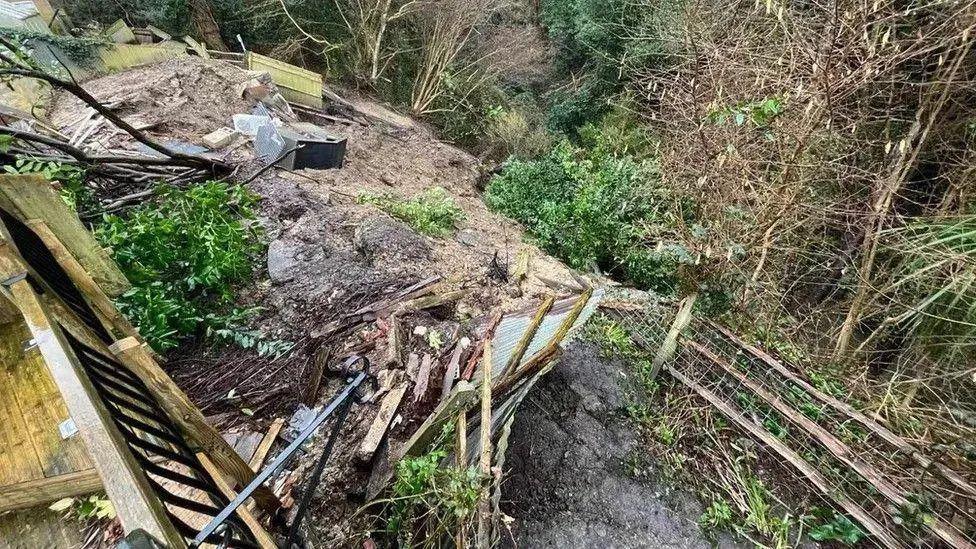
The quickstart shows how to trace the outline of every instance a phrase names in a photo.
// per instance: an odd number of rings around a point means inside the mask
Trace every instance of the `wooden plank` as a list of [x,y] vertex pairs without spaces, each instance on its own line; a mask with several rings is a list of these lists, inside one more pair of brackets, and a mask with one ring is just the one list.
[[830,498],[842,509],[856,520],[885,547],[894,548],[906,548],[901,542],[857,504],[835,489],[834,485],[815,468],[795,452],[766,430],[759,427],[737,411],[726,402],[712,392],[685,376],[672,365],[668,365],[665,370],[676,379],[693,390],[740,427],[773,450],[798,470],[824,495]]
[[63,498],[85,495],[100,491],[104,488],[96,468],[90,468],[85,470],[54,476],[32,480],[25,482],[0,486],[0,513],[13,510],[29,508],[48,504]]
[[[91,469],[93,465],[82,440],[76,436],[63,440],[59,425],[70,418],[68,411],[38,351],[34,350],[22,354],[8,371],[9,391],[6,397],[16,401],[27,424],[29,434],[42,468],[44,476],[51,477]],[[6,333],[6,345],[14,345],[13,352],[20,352],[19,345],[31,338],[26,326],[22,322],[8,328],[12,330]]]
[[976,496],[976,488],[960,475],[945,465],[926,456],[916,447],[887,428],[846,403],[821,391],[791,371],[784,365],[757,347],[746,342],[737,336],[725,327],[710,321],[709,325],[721,332],[726,338],[755,356],[779,373],[819,400],[829,405],[860,423],[905,454],[909,455],[924,469],[934,468],[945,478],[972,496]]
[[386,395],[381,402],[377,413],[361,443],[357,452],[357,458],[364,462],[370,462],[386,434],[407,389],[408,385],[401,374],[400,379]]
[[555,297],[551,295],[544,299],[516,346],[513,350],[508,362],[499,377],[503,378],[518,367],[521,363],[523,357],[530,344],[534,338],[544,318],[551,308],[555,301]]
[[129,289],[130,284],[106,251],[98,245],[94,238],[86,229],[77,216],[63,201],[48,181],[39,175],[9,175],[0,175],[0,206],[23,222],[33,219],[43,220],[57,237],[99,285],[107,296],[117,296]]
[[85,269],[43,220],[35,219],[26,223],[44,243],[92,308],[101,318],[106,328],[118,337],[138,336],[138,332],[132,325],[125,316],[120,313],[111,300]]
[[460,376],[460,365],[461,357],[464,351],[464,348],[459,341],[455,347],[444,374],[440,402],[443,402],[449,395],[453,386],[454,381]]
[[[687,344],[734,377],[751,391],[764,400],[790,421],[801,428],[817,440],[837,459],[856,472],[885,497],[896,505],[903,506],[909,503],[907,497],[881,473],[870,464],[862,460],[845,444],[824,428],[797,411],[779,397],[746,376],[740,371],[701,345],[689,340]],[[974,548],[972,544],[950,524],[937,516],[933,516],[932,520],[924,525],[953,548]]]
[[272,446],[282,429],[285,423],[284,418],[279,418],[274,420],[249,461],[249,465],[253,471],[258,472],[263,465]]
[[13,396],[15,390],[11,378],[13,374],[12,369],[18,366],[20,361],[11,355],[19,351],[17,342],[3,341],[2,355],[4,367],[0,375],[0,438],[0,484],[13,484],[43,478],[44,473],[40,458],[32,442],[26,416]]
[[[237,508],[236,513],[249,529],[262,549],[277,549],[277,544],[245,505]],[[214,481],[218,488],[225,497],[232,501],[237,497],[237,495],[226,480],[218,467],[203,453],[198,453],[197,456],[201,464]]]
[[[219,432],[208,423],[200,411],[178,387],[149,354],[144,345],[134,338],[129,337],[112,344],[110,348],[123,364],[145,383],[163,409],[181,431],[190,441],[195,443],[241,488],[248,485],[254,477],[254,472],[247,463],[224,439]],[[268,486],[263,486],[254,492],[254,499],[262,509],[273,513],[281,504]]]
[[86,527],[73,517],[53,512],[44,507],[36,508],[0,513],[0,547],[7,549],[55,549],[84,547]]
[[107,493],[115,507],[124,529],[128,532],[140,528],[174,548],[186,547],[185,542],[167,517],[162,504],[151,488],[147,478],[131,453],[80,364],[57,327],[51,324],[49,315],[28,282],[22,278],[3,290],[21,310],[33,337],[78,429],[80,434],[91,454],[96,457],[95,466],[104,482]]

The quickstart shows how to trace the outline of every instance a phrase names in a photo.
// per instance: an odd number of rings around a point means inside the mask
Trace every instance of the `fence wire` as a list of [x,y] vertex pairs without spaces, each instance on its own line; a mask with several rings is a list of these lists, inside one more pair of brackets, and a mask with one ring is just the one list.
[[[807,474],[794,464],[776,468],[792,472],[791,484],[798,482],[806,488],[798,497],[809,507],[832,508],[848,517],[851,504],[863,510],[865,522],[873,522],[892,537],[869,536],[864,542],[880,546],[933,547],[960,546],[976,543],[976,494],[967,490],[972,487],[968,478],[960,474],[956,482],[939,473],[935,465],[927,462],[926,449],[909,452],[847,413],[827,403],[802,385],[812,383],[790,365],[777,361],[784,371],[770,365],[772,358],[759,356],[734,334],[709,321],[694,319],[682,330],[675,353],[663,365],[657,381],[662,385],[671,380],[678,381],[665,398],[667,406],[705,407],[726,417],[730,413],[746,419],[748,429],[735,426],[740,436],[747,434],[783,466],[789,462],[762,441],[763,435],[782,444],[805,462],[813,473]],[[620,299],[609,298],[603,309],[605,319],[622,329],[649,360],[661,347],[676,316],[677,305],[672,302],[630,295]],[[735,472],[743,450],[733,443],[728,461]],[[840,401],[849,399],[834,387],[820,384]],[[721,410],[701,395],[709,394],[727,409]],[[809,475],[822,477],[826,486],[817,487]],[[760,477],[772,471],[760,464],[755,471]],[[765,478],[769,486],[783,485],[782,479]],[[847,509],[838,505],[838,501],[847,501]]]

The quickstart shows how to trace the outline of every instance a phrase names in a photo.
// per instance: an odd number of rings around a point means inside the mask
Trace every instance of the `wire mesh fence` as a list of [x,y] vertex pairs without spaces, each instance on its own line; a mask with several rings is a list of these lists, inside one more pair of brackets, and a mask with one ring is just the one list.
[[[976,540],[976,491],[968,478],[929,456],[931,448],[919,448],[859,411],[838,382],[806,379],[803,374],[719,325],[702,319],[693,319],[679,332],[674,353],[665,360],[651,385],[666,393],[654,403],[666,411],[656,410],[652,431],[663,444],[680,445],[682,437],[687,438],[685,458],[674,458],[683,452],[670,452],[666,459],[684,462],[681,466],[712,470],[698,476],[705,492],[719,492],[755,521],[754,501],[749,501],[751,476],[758,476],[794,518],[809,518],[804,510],[831,510],[855,522],[863,535],[855,536],[861,543],[897,547],[972,547]],[[603,308],[604,337],[624,332],[634,348],[624,353],[640,374],[641,368],[654,370],[653,359],[664,345],[677,314],[677,303],[631,294],[621,299],[608,299]],[[778,524],[760,524],[751,525],[768,538],[785,540],[788,535],[774,531]],[[696,417],[698,430],[681,426]],[[705,422],[714,427],[703,435]],[[753,447],[743,442],[746,438],[755,442]]]

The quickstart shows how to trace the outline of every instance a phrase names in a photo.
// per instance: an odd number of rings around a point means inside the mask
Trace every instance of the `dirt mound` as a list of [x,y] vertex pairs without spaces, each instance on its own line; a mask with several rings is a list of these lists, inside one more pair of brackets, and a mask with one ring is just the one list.
[[[232,114],[250,112],[251,105],[238,94],[238,85],[250,79],[251,73],[227,63],[186,56],[101,77],[84,83],[85,89],[101,102],[113,107],[116,112],[139,127],[145,127],[148,134],[165,138],[197,143],[201,137],[220,127],[230,125]],[[86,108],[78,98],[66,93],[60,93],[53,102],[49,117],[54,125],[69,134]],[[103,144],[108,148],[127,148],[128,136],[112,135],[113,139]]]

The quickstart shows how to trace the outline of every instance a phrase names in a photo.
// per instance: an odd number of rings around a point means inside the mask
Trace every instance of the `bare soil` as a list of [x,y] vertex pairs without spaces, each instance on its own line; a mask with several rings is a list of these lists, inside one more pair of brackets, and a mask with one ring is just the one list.
[[717,544],[723,547],[735,546],[728,540],[712,541],[703,535],[696,522],[703,509],[694,494],[669,489],[645,471],[637,476],[634,463],[642,463],[640,443],[635,437],[632,421],[627,417],[628,392],[627,365],[621,361],[604,359],[595,345],[578,341],[568,348],[558,367],[541,380],[520,409],[514,424],[507,459],[511,469],[503,486],[503,511],[515,519],[506,543],[508,547],[705,548]]

